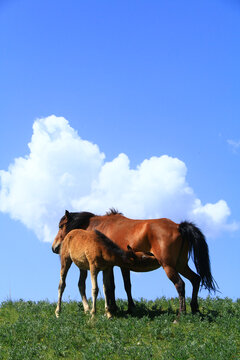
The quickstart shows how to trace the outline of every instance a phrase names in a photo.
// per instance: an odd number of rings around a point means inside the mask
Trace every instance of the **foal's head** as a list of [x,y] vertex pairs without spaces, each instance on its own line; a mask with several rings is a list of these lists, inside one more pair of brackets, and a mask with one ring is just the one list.
[[69,231],[68,229],[67,231],[67,225],[71,218],[70,214],[66,209],[65,214],[61,219],[59,223],[59,229],[57,234],[52,245],[52,251],[55,253],[59,254],[61,245],[62,242]]
[[131,245],[127,245],[126,257],[129,263],[132,263],[139,258],[137,256],[131,247],[129,246]]

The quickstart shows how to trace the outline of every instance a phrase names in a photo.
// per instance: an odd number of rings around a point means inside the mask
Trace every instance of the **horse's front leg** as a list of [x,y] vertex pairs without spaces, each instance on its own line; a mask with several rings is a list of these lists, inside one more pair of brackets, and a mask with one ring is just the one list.
[[72,263],[72,260],[68,257],[66,258],[61,258],[61,263],[60,280],[58,290],[58,301],[57,306],[55,312],[56,317],[58,318],[60,314],[61,310],[61,307],[62,295],[66,286],[66,279],[67,273]]
[[130,314],[135,307],[135,306],[131,293],[131,287],[130,274],[130,270],[123,268],[121,268],[121,270],[124,282],[124,287],[127,294],[128,300],[128,311]]
[[111,278],[112,268],[108,268],[108,269],[103,270],[103,287],[105,299],[105,310],[107,318],[111,318],[112,316],[111,309],[112,311],[112,309],[110,305],[111,286]]
[[80,293],[82,300],[84,311],[84,312],[88,312],[89,310],[89,306],[86,295],[86,286],[87,270],[80,270],[80,275],[78,285]]
[[111,312],[116,312],[118,309],[116,302],[115,295],[115,283],[114,278],[113,267],[112,267],[110,268],[109,269],[109,294],[108,298],[109,302],[109,308],[111,308]]
[[92,287],[92,307],[91,314],[93,318],[96,312],[96,301],[98,294],[99,289],[98,286],[97,281],[97,277],[99,270],[94,266],[90,266],[91,279]]

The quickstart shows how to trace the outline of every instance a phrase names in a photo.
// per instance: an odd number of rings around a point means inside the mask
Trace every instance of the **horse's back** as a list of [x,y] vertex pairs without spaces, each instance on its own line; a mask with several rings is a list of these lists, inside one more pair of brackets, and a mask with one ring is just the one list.
[[126,249],[127,245],[129,245],[136,251],[150,251],[152,242],[156,241],[160,242],[160,239],[164,239],[168,241],[174,241],[179,236],[178,225],[171,220],[166,218],[141,220],[135,219],[130,219],[120,215],[108,216],[98,217],[96,222],[93,217],[90,221],[90,229],[94,228],[102,232],[120,246],[121,248]]

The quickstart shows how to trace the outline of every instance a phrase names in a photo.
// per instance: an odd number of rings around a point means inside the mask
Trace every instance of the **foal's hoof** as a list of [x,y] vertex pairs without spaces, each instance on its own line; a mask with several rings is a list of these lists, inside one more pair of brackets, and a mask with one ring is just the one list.
[[105,314],[107,318],[107,319],[111,319],[113,317],[112,313],[111,313],[108,311],[107,310]]
[[58,311],[55,311],[55,314],[56,318],[59,318],[60,314]]
[[95,317],[96,312],[92,310],[90,311],[91,319],[94,319]]

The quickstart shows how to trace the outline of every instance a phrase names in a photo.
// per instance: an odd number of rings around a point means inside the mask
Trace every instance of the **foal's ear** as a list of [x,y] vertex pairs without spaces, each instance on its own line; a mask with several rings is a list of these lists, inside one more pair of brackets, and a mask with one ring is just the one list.
[[68,210],[65,210],[65,215],[68,220],[70,218],[70,214]]
[[127,248],[129,252],[130,250],[130,258],[134,260],[137,260],[137,257],[135,253],[129,244],[128,246],[127,244]]

